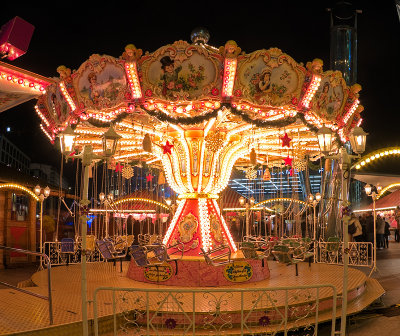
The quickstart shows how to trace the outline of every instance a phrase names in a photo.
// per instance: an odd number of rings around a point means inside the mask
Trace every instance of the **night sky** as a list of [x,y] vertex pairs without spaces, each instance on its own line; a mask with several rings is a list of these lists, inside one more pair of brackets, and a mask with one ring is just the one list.
[[[116,57],[121,55],[126,44],[132,43],[145,51],[153,52],[160,47],[178,40],[190,41],[190,32],[198,26],[206,27],[212,35],[208,44],[219,47],[232,38],[247,53],[276,46],[298,61],[304,63],[320,57],[324,62],[324,70],[330,69],[330,14],[325,9],[334,5],[333,1],[300,1],[280,0],[276,1],[244,1],[239,4],[226,1],[145,2],[132,1],[127,5],[122,2],[93,3],[89,4],[65,2],[60,5],[47,6],[42,2],[34,2],[30,5],[16,1],[1,5],[0,26],[17,15],[34,25],[35,29],[28,52],[18,59],[9,63],[47,77],[57,76],[56,67],[62,64],[75,70],[94,53],[110,55]],[[358,17],[358,81],[362,86],[360,100],[365,109],[362,115],[364,121],[361,126],[370,134],[367,140],[367,152],[383,147],[400,145],[399,91],[400,67],[400,24],[394,0],[351,1],[362,12]],[[34,110],[35,101],[31,101],[0,114],[0,131],[31,157],[32,161],[52,164],[57,167],[61,166],[59,150],[51,145],[39,127],[40,121]],[[378,164],[371,168],[397,173],[396,161],[392,160],[391,166]],[[6,134],[6,127],[11,127],[11,132]]]

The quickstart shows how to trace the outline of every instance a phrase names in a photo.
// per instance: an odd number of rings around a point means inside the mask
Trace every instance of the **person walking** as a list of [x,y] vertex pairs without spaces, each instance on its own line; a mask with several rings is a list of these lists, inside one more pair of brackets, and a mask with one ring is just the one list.
[[400,232],[399,234],[400,228],[400,206],[397,206],[395,212],[396,229],[395,230],[395,240],[398,244],[400,241]]
[[390,232],[390,225],[385,219],[384,217],[383,219],[385,223],[384,240],[384,248],[388,248],[389,246],[389,237],[391,233]]
[[350,225],[354,223],[356,230],[352,235],[353,241],[358,242],[362,242],[363,240],[363,233],[362,226],[357,216],[353,213],[352,212],[351,217],[349,224]]
[[376,225],[377,243],[377,248],[379,249],[383,249],[384,247],[384,240],[385,226],[385,222],[379,214],[376,219]]

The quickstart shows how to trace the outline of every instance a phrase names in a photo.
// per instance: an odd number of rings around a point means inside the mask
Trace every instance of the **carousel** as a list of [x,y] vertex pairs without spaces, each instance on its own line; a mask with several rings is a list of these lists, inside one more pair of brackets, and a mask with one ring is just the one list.
[[[87,333],[87,320],[93,318],[95,335],[111,330],[116,334],[122,330],[133,335],[218,335],[222,334],[243,335],[273,334],[301,329],[315,335],[320,322],[328,321],[331,335],[335,334],[335,320],[340,314],[344,298],[348,315],[361,310],[384,293],[379,284],[356,269],[350,269],[343,298],[342,267],[346,252],[343,247],[340,208],[346,206],[338,180],[342,168],[331,155],[341,151],[350,139],[354,153],[366,135],[360,127],[363,108],[359,100],[360,85],[347,86],[340,72],[323,69],[323,63],[319,58],[302,65],[276,47],[246,53],[232,40],[219,48],[208,45],[209,33],[201,28],[191,34],[192,43],[177,41],[151,52],[144,52],[129,43],[120,57],[94,54],[74,72],[64,65],[57,68],[59,75],[38,99],[35,109],[42,121],[40,128],[52,143],[60,141],[65,160],[77,159],[81,166],[78,240],[69,241],[75,253],[79,249],[82,264],[56,267],[54,276],[61,282],[66,273],[71,274],[70,290],[81,288],[82,312],[77,315]],[[219,196],[227,186],[234,168],[244,171],[247,177],[258,173],[267,182],[275,169],[286,170],[291,177],[305,170],[309,163],[324,169],[321,190],[314,199],[294,191],[291,197],[258,200],[242,197],[239,201],[243,210],[262,209],[277,230],[267,229],[254,235],[250,227],[252,219],[246,215],[246,231],[240,242],[230,231],[232,225],[225,220]],[[166,182],[153,201],[157,208],[146,230],[135,231],[127,225],[127,214],[134,213],[140,220],[146,211],[129,206],[133,199],[130,181],[144,164],[149,170],[143,189],[153,188],[150,183],[155,176]],[[103,218],[94,234],[87,228],[87,215],[102,212],[116,214],[116,228],[111,232]],[[300,230],[293,234],[284,228],[286,210],[291,207],[292,224],[298,226],[305,211],[313,214],[311,228],[304,233]],[[369,246],[358,246],[356,253],[370,266]],[[121,269],[108,267],[106,261],[121,260]],[[56,249],[65,255],[68,246],[56,241]],[[110,170],[121,175],[118,184],[111,177]],[[42,271],[32,280],[44,284]],[[100,256],[97,261],[88,259],[96,249]],[[110,297],[120,297],[120,303],[110,303]],[[87,308],[87,301],[95,303]]]

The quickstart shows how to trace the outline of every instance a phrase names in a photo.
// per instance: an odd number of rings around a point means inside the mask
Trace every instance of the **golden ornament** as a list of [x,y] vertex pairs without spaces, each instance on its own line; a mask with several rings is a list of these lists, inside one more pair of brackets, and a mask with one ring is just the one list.
[[257,177],[257,170],[253,168],[255,167],[250,167],[245,170],[245,177],[250,180],[256,179]]
[[210,151],[215,153],[216,152],[220,149],[224,141],[224,135],[219,132],[209,132],[209,133],[205,138],[205,145],[206,149]]
[[129,179],[133,177],[134,175],[134,171],[131,165],[125,165],[121,172],[123,177],[126,179]]

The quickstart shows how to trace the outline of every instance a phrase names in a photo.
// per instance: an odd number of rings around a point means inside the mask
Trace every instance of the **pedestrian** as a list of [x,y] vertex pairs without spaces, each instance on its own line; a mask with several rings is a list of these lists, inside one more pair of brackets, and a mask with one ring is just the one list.
[[351,220],[350,218],[349,225],[350,225],[354,223],[356,230],[352,235],[353,241],[358,242],[362,242],[363,240],[363,232],[361,224],[359,220],[353,212],[351,215]]
[[390,224],[384,219],[386,218],[383,218],[385,222],[385,226],[384,239],[384,248],[388,248],[389,246],[389,237],[391,233],[390,232]]
[[366,241],[369,242],[374,243],[374,219],[372,213],[373,212],[368,212],[367,216],[365,217]]
[[400,232],[399,234],[400,228],[400,206],[397,206],[395,212],[394,216],[395,216],[396,225],[395,234],[395,240],[398,244],[400,241]]
[[385,223],[381,216],[379,214],[376,219],[376,232],[377,238],[376,236],[377,242],[377,248],[379,249],[383,249],[384,247],[384,239],[385,227]]

